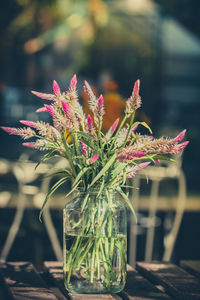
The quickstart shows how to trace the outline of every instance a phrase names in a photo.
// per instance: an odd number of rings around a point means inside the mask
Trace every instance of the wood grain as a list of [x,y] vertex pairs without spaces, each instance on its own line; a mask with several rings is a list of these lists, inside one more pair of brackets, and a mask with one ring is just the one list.
[[0,272],[3,279],[4,284],[7,289],[9,298],[17,300],[26,300],[31,299],[37,300],[35,299],[42,300],[55,300],[57,299],[50,289],[48,289],[43,281],[31,263],[21,262],[11,262],[7,263],[0,263]]
[[190,273],[194,275],[200,279],[200,261],[188,260],[187,261],[185,260],[180,262],[180,266]]
[[137,269],[145,276],[149,279],[155,284],[159,284],[164,287],[167,293],[171,295],[176,299],[181,300],[200,300],[200,280],[188,273],[184,270],[172,264],[168,263],[140,263],[142,262],[136,264]]

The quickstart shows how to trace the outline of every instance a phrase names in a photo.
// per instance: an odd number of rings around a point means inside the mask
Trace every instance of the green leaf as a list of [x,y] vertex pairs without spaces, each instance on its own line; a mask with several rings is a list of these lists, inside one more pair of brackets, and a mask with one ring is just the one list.
[[91,184],[90,183],[90,188],[93,184],[94,185],[95,182],[100,179],[100,177],[104,175],[108,169],[109,169],[114,162],[116,158],[116,152],[108,161],[102,169],[98,174],[93,180]]
[[137,225],[137,217],[134,209],[128,197],[123,191],[120,187],[117,187],[116,189],[123,198],[131,210],[135,219]]
[[140,124],[141,125],[148,129],[151,134],[152,134],[152,131],[148,124],[145,123],[147,122],[138,122],[140,121],[136,122],[132,125],[132,127],[136,127],[135,126]]
[[112,177],[113,179],[120,174],[123,169],[125,168],[126,164],[124,163],[118,163],[116,168],[112,171]]
[[99,191],[97,195],[97,198],[100,196],[104,188],[105,183],[104,178],[103,178]]
[[68,176],[66,177],[64,177],[60,179],[57,183],[55,183],[46,196],[45,200],[44,201],[42,207],[40,211],[39,217],[40,223],[41,221],[41,217],[45,206],[48,200],[55,191],[65,182],[69,179]]
[[40,164],[50,159],[55,156],[54,153],[55,151],[56,153],[56,149],[53,150],[43,156],[37,164],[36,163],[35,170],[36,170]]
[[77,134],[82,136],[88,139],[93,141],[93,137],[89,135],[84,132],[79,132],[81,131],[77,132]]
[[81,178],[89,168],[90,167],[84,167],[78,174],[76,177],[76,178],[72,186],[73,188],[76,184]]

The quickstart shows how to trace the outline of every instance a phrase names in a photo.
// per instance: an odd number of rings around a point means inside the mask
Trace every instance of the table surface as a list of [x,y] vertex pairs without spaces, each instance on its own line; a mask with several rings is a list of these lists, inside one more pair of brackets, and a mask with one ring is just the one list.
[[45,300],[62,300],[66,299],[70,300],[123,300],[169,300],[171,299],[186,300],[200,299],[200,261],[181,261],[180,267],[170,263],[156,262],[148,263],[138,262],[135,269],[129,266],[127,268],[127,282],[124,290],[117,294],[69,294],[65,289],[63,283],[62,264],[58,262],[44,262],[44,267],[42,271],[38,272],[30,262],[14,262],[0,263],[0,299],[3,300],[15,299],[20,300],[36,299]]

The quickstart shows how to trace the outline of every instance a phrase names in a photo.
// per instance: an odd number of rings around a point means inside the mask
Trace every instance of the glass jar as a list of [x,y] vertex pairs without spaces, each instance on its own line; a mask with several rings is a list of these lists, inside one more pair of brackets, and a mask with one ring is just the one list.
[[64,235],[63,242],[63,259],[64,283],[67,290],[72,293],[116,293],[121,291],[124,287],[126,279],[127,249],[127,225],[126,208],[124,204],[116,200],[114,191],[104,191],[100,192],[96,190],[92,192],[86,191],[87,192],[78,191],[75,196],[65,207],[63,211],[63,229]]

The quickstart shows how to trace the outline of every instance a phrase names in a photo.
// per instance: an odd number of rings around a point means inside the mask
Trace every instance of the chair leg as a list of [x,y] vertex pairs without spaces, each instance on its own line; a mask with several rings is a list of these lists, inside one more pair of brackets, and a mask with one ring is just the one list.
[[176,210],[176,214],[172,228],[169,234],[166,236],[164,241],[165,247],[163,258],[164,261],[170,261],[171,257],[174,247],[175,243],[178,233],[182,220],[184,212],[186,199],[186,185],[185,178],[184,174],[182,170],[180,170],[179,183],[179,190],[178,201]]
[[44,217],[45,226],[47,230],[48,235],[51,242],[52,247],[57,260],[60,261],[62,261],[62,251],[57,235],[55,228],[52,221],[51,215],[49,209],[50,208],[46,208],[43,213]]
[[152,184],[149,207],[149,214],[148,219],[149,225],[147,228],[146,244],[145,253],[145,260],[146,262],[150,262],[152,260],[153,246],[155,230],[155,221],[157,204],[159,188],[159,180],[152,180]]
[[[6,261],[13,244],[15,240],[17,234],[19,230],[22,220],[25,208],[25,204],[26,196],[22,193],[20,192],[19,194],[17,208],[13,222],[11,226],[5,243],[0,256],[0,261]],[[21,191],[21,188],[20,189]]]
[[[129,260],[129,264],[133,267],[135,267],[136,261],[136,257],[137,239],[137,225],[134,218],[133,214],[131,212],[130,219],[130,228],[129,247],[129,256],[130,256]],[[134,180],[134,184],[135,188],[134,188],[131,201],[132,202],[136,215],[138,212],[139,194],[140,177],[139,176],[136,176]]]
[[[43,213],[45,226],[53,249],[55,255],[57,260],[60,261],[62,261],[62,251],[57,235],[51,216],[50,211],[48,207],[46,207]],[[44,199],[48,191],[51,178],[49,177],[50,178],[45,178],[42,183],[41,190],[41,191],[44,196]]]

